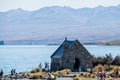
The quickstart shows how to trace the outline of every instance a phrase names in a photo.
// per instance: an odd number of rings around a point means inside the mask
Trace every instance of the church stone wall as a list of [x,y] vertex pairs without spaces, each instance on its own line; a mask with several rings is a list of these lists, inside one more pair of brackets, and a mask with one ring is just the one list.
[[54,63],[60,63],[59,66],[52,66],[56,68],[57,71],[58,67],[62,67],[60,66],[67,68],[72,69],[70,70],[74,70],[74,65],[76,57],[78,60],[79,58],[80,64],[80,65],[84,66],[88,65],[88,67],[92,67],[92,62],[91,58],[92,58],[91,54],[81,45],[83,44],[81,44],[77,41],[72,45],[63,44],[64,48],[63,49],[63,54],[61,58],[60,57],[60,61]]

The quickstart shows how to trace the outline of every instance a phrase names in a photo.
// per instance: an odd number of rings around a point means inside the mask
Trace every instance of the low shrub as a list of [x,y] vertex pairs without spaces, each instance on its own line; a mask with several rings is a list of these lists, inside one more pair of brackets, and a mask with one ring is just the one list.
[[35,73],[40,72],[40,69],[39,68],[35,68],[33,69],[32,69],[31,73]]
[[110,70],[114,70],[115,68],[115,66],[110,66]]
[[78,77],[74,77],[73,80],[80,80],[80,78]]
[[71,70],[70,69],[66,69],[66,73],[69,74],[71,73]]
[[97,72],[98,71],[98,67],[96,65],[93,69],[93,72]]
[[74,77],[72,78],[77,77],[79,76],[76,74],[72,76]]
[[65,69],[60,71],[59,72],[64,76],[65,76],[71,73],[71,70],[69,69]]
[[32,75],[30,79],[39,79],[39,75]]
[[78,74],[74,74],[76,75],[73,75],[73,80],[80,80],[80,78]]
[[104,69],[104,68],[100,63],[98,66],[98,71],[103,71]]
[[32,79],[38,79],[42,78],[42,75],[40,74],[34,74],[29,78]]
[[91,69],[89,68],[88,67],[87,72],[91,72]]

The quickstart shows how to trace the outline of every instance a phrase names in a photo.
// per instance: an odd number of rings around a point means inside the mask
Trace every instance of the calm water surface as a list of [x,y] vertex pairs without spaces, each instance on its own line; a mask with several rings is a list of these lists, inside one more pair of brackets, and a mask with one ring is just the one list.
[[[0,69],[3,69],[5,74],[10,74],[10,70],[13,68],[15,68],[17,72],[29,71],[33,68],[38,67],[39,63],[42,63],[42,67],[44,68],[44,63],[46,62],[50,63],[50,55],[60,46],[53,46],[37,45],[2,45],[4,46],[0,46]],[[106,46],[90,45],[85,45],[85,46],[89,52],[93,55],[98,56],[105,56],[103,55],[111,53],[113,56],[114,58],[116,55],[120,55],[120,46]]]

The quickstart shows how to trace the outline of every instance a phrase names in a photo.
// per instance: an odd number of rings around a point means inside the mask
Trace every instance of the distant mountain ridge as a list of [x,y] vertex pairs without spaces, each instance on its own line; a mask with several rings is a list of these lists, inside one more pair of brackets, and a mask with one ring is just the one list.
[[120,26],[120,5],[118,6],[105,7],[99,6],[95,8],[87,8],[75,9],[68,7],[61,7],[57,6],[49,7],[45,7],[35,11],[27,11],[20,9],[11,10],[7,12],[0,12],[0,28],[1,26],[0,33],[0,39],[6,41],[11,40],[40,40],[50,42],[59,42],[65,38],[66,36],[70,39],[78,39],[81,41],[88,41],[92,42],[96,41],[107,40],[120,39],[120,30],[119,32]]
[[120,45],[120,40],[114,40],[110,41],[99,42],[96,44],[105,45]]
[[87,45],[109,45],[114,46],[112,45],[119,46],[120,46],[120,40],[109,40],[111,41],[107,40],[109,41],[105,41],[95,42],[87,42],[82,44]]

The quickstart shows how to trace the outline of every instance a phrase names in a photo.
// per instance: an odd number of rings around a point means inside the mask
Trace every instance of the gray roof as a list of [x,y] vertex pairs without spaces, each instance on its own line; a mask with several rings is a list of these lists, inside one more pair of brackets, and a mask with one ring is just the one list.
[[61,58],[61,57],[63,54],[63,44],[65,43],[69,45],[70,46],[72,46],[73,45],[75,41],[71,41],[65,40],[58,48],[51,56],[52,59],[52,57],[57,58]]

